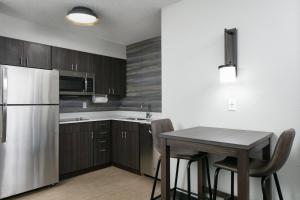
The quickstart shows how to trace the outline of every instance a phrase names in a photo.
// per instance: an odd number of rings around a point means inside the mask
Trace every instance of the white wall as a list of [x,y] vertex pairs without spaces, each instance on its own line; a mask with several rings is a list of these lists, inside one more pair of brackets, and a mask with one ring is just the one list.
[[[292,154],[287,164],[279,173],[285,199],[290,200],[300,199],[300,193],[299,189],[300,183],[300,97],[300,0],[228,0],[224,1],[212,0],[184,0],[162,9],[162,101],[163,115],[172,118],[177,129],[201,125],[208,126],[271,131],[275,133],[276,137],[285,129],[292,127],[298,132],[295,141]],[[220,84],[217,67],[224,63],[223,28],[238,28],[238,59],[239,71],[238,82],[234,84]],[[261,199],[260,182],[251,179],[251,199]],[[234,113],[226,110],[229,98],[236,98],[238,110]],[[222,190],[229,192],[229,177],[221,175]],[[196,171],[194,171],[193,190],[196,191]],[[173,173],[175,165],[172,161],[172,167]],[[185,186],[184,180],[180,181]]]
[[34,23],[24,20],[13,17],[0,13],[0,35],[14,38],[36,42],[50,45],[55,46],[62,47],[93,53],[115,57],[126,58],[126,49],[125,45],[114,43],[109,41],[90,38],[72,33],[67,33],[54,27],[50,28],[42,24],[38,24]]

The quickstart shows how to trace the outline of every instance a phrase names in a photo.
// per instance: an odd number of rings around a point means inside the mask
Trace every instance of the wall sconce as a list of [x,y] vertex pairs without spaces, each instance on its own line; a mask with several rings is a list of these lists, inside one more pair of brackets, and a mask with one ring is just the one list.
[[235,28],[231,29],[225,29],[224,33],[225,45],[225,65],[222,65],[218,67],[220,75],[220,82],[222,83],[226,83],[235,82],[237,78],[237,30],[238,29]]

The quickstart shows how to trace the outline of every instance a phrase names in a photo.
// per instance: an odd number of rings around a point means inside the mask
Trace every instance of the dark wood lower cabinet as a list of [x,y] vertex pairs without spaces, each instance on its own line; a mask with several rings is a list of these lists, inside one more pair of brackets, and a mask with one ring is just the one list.
[[59,172],[61,177],[69,177],[77,174],[85,170],[98,168],[103,166],[107,166],[112,163],[118,166],[138,173],[140,169],[139,123],[116,121],[99,121],[97,122],[88,122],[69,124],[60,124],[59,158]]
[[80,123],[76,124],[69,124],[60,126],[60,141],[59,145],[60,149],[60,174],[65,174],[70,173],[88,168],[93,166],[93,148],[92,127],[90,123]]
[[63,175],[87,169],[93,167],[106,164],[111,162],[111,152],[110,125],[110,121],[105,121],[103,122],[90,122],[84,123],[64,124],[60,125],[60,139],[59,143],[60,165],[60,175]]
[[127,168],[132,169],[136,171],[139,171],[140,167],[139,160],[140,157],[139,152],[139,124],[137,123],[129,122],[113,121],[112,126],[112,134],[113,142],[112,140],[113,149],[112,147],[113,155],[113,161],[114,163]]
[[109,163],[111,163],[111,138],[110,125],[110,121],[102,121],[98,122],[94,122],[93,125],[93,129],[94,149],[94,158],[93,165],[96,166],[103,165]]

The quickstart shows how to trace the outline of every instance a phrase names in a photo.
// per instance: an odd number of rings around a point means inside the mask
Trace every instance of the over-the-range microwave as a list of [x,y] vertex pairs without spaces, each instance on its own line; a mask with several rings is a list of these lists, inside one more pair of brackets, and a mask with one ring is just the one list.
[[95,75],[93,74],[86,73],[80,72],[64,71],[60,71],[60,81],[59,85],[60,91],[60,95],[70,95],[81,96],[94,95],[95,91],[94,89],[95,87]]

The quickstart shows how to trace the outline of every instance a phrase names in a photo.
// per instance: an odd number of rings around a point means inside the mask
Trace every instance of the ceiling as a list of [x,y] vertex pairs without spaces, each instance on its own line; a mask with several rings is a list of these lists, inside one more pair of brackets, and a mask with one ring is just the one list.
[[[92,37],[96,39],[103,39],[117,43],[126,45],[156,36],[160,35],[160,9],[168,5],[180,1],[178,0],[83,0],[4,0],[0,0],[0,13],[30,21],[39,25],[62,30],[67,33],[80,35],[86,37]],[[100,20],[98,24],[92,27],[84,27],[76,26],[65,19],[66,12],[75,6],[85,6],[92,9],[100,16]]]

